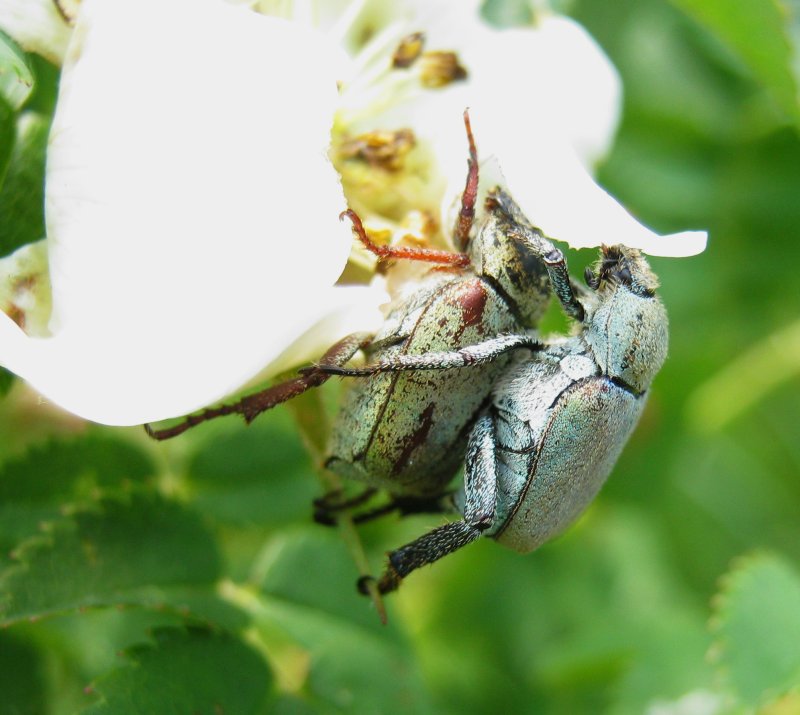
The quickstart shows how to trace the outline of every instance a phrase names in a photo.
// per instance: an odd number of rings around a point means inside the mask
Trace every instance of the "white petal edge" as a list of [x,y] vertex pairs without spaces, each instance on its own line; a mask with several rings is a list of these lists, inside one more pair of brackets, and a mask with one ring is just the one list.
[[[504,45],[497,45],[491,55],[496,63],[482,63],[474,80],[475,95],[493,98],[481,102],[472,113],[476,136],[484,137],[483,147],[500,164],[507,186],[528,217],[547,234],[576,248],[622,243],[653,255],[681,257],[703,252],[708,237],[705,231],[692,231],[660,236],[636,220],[620,203],[594,181],[587,168],[593,159],[601,155],[612,139],[619,116],[621,85],[616,72],[595,41],[576,23],[565,18],[549,17],[541,23],[536,42],[527,43],[519,31],[497,35]],[[503,66],[514,69],[503,81]]]
[[70,47],[51,137],[46,196],[54,311],[52,339],[30,339],[0,314],[0,362],[23,377],[49,400],[82,417],[107,424],[130,425],[183,414],[222,397],[248,380],[331,307],[320,300],[344,267],[351,241],[349,228],[337,220],[345,201],[326,152],[337,94],[333,69],[339,62],[335,49],[309,30],[214,0],[86,0]]
[[[655,256],[686,257],[701,253],[706,247],[707,235],[706,231],[688,231],[665,235],[658,235],[638,221],[613,197],[595,182],[586,170],[570,145],[555,133],[551,133],[549,138],[529,136],[523,149],[509,143],[506,137],[497,136],[493,146],[500,163],[506,184],[528,217],[550,237],[567,243],[574,248],[598,247],[602,245],[622,244]],[[535,157],[534,161],[523,159],[523,150],[524,156]]]
[[[523,30],[496,32],[481,30],[483,58],[474,54],[468,84],[457,85],[419,105],[418,117],[432,139],[442,168],[450,183],[442,206],[448,210],[463,189],[466,146],[460,114],[468,106],[481,162],[485,167],[495,161],[502,169],[503,181],[533,223],[550,236],[577,249],[619,243],[638,248],[651,255],[682,257],[703,252],[708,238],[705,231],[691,231],[661,236],[640,223],[592,179],[586,164],[612,140],[621,96],[616,73],[594,41],[573,21],[552,17],[544,25],[550,35],[531,32],[527,39]],[[560,36],[567,51],[571,44],[582,67],[560,74],[558,67],[569,60],[555,51]],[[595,113],[600,119],[598,132],[592,134],[586,122],[571,123],[570,112]],[[579,98],[586,85],[581,77],[593,78],[598,88],[591,98]],[[559,97],[559,81],[563,82],[563,97]]]

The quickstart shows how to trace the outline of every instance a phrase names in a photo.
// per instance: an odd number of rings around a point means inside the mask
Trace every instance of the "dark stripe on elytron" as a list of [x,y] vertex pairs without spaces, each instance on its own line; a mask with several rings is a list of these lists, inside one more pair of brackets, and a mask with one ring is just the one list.
[[[491,394],[485,397],[483,401],[475,410],[464,424],[461,430],[453,441],[454,446],[464,443],[468,438],[475,424],[483,411],[491,407],[492,398]],[[409,482],[406,486],[406,488],[416,486],[422,478],[413,483]],[[446,491],[442,492],[432,492],[433,494],[446,493]],[[453,471],[454,475],[458,468],[457,466]]]
[[[397,383],[401,376],[406,371],[399,371],[395,372],[383,373],[389,376],[389,384],[386,395],[381,406],[377,417],[374,421],[369,437],[361,454],[365,457],[371,448],[377,432],[382,422],[385,412],[390,402],[393,398]],[[418,319],[405,339],[405,345],[396,353],[399,355],[404,355],[408,354],[409,346],[416,334],[419,324],[423,322],[424,318],[431,309],[433,303],[439,302],[431,298],[422,310]],[[446,282],[433,294],[436,296],[440,295],[440,290],[456,282],[459,278],[455,278],[451,281]]]
[[414,450],[422,444],[426,440],[432,426],[435,407],[435,403],[430,403],[423,411],[420,424],[417,428],[406,441],[399,456],[392,466],[391,476],[396,476],[406,467],[411,456]]

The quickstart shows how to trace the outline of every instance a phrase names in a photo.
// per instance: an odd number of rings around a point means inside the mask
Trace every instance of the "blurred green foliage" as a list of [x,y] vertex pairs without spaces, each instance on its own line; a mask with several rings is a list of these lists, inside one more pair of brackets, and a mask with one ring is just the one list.
[[[624,119],[614,148],[599,172],[602,182],[645,222],[663,231],[708,227],[712,239],[705,254],[688,260],[653,259],[671,319],[671,355],[654,386],[647,412],[608,484],[589,512],[563,537],[525,558],[483,541],[414,576],[388,601],[389,625],[381,626],[371,606],[353,591],[356,569],[339,534],[309,523],[309,500],[321,490],[288,409],[266,414],[247,430],[237,423],[208,424],[169,444],[149,443],[140,431],[92,427],[36,404],[17,383],[0,407],[0,623],[0,715],[26,713],[467,713],[471,712],[713,714],[800,713],[800,287],[800,145],[797,96],[800,19],[776,0],[616,0],[560,2],[596,37],[624,77]],[[0,254],[40,237],[42,149],[57,73],[39,58],[27,57],[2,39],[0,84],[0,207],[23,200],[25,221],[0,231]],[[439,522],[430,516],[365,526],[361,533],[374,570],[386,552]],[[530,16],[527,3],[493,0],[485,12],[496,23],[518,22]],[[569,258],[575,270],[591,258],[573,253]],[[324,397],[334,403],[336,385]]]

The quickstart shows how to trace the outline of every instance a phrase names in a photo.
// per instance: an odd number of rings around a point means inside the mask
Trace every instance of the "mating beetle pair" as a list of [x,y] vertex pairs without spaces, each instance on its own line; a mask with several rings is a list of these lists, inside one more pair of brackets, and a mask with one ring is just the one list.
[[[466,454],[464,484],[453,502],[463,518],[437,528],[389,554],[388,564],[377,584],[379,592],[392,592],[409,573],[485,535],[521,552],[531,551],[564,529],[584,510],[603,484],[640,416],[650,383],[667,356],[667,313],[654,292],[659,282],[638,250],[621,246],[603,247],[597,267],[586,272],[587,290],[571,282],[562,253],[526,219],[508,194],[498,188],[490,192],[477,225],[474,218],[478,184],[477,154],[465,114],[470,150],[469,171],[454,235],[461,253],[373,247],[355,213],[349,212],[357,237],[380,256],[425,260],[445,266],[431,271],[412,295],[393,306],[377,335],[352,334],[329,349],[316,366],[302,370],[300,376],[229,405],[206,410],[169,429],[147,431],[158,439],[169,438],[198,423],[224,414],[242,414],[248,422],[262,412],[336,375],[359,378],[346,395],[333,427],[326,466],[337,473],[369,484],[364,498],[337,503],[332,497],[318,501],[318,519],[329,521],[338,509],[357,507],[378,487],[391,495],[390,503],[355,517],[361,521],[397,509],[401,514],[445,510],[448,483]],[[553,294],[578,327],[572,336],[541,341],[533,332]],[[346,364],[360,348],[366,355],[366,366],[349,369]]]

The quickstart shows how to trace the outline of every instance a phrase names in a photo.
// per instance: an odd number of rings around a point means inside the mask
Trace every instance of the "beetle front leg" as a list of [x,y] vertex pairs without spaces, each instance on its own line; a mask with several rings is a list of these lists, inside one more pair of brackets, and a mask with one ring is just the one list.
[[[477,422],[470,436],[465,463],[465,499],[463,520],[446,524],[431,531],[407,545],[389,553],[389,562],[377,585],[379,593],[386,593],[397,589],[404,577],[421,566],[430,564],[476,540],[493,524],[496,512],[497,486],[495,459],[495,442],[493,420],[485,414]],[[367,585],[371,577],[362,577],[358,582],[358,589],[363,595],[368,593]]]
[[391,259],[404,259],[431,263],[458,268],[464,268],[470,264],[469,254],[444,250],[398,246],[386,246],[375,244],[369,237],[357,213],[350,208],[340,214],[340,219],[346,217],[351,221],[354,233],[363,246],[377,257],[379,261]]
[[248,424],[261,413],[293,398],[314,387],[320,386],[330,378],[331,374],[324,369],[343,364],[350,360],[357,351],[367,346],[372,340],[372,334],[364,333],[354,333],[335,343],[321,358],[318,366],[300,371],[300,375],[261,391],[245,397],[235,403],[221,405],[214,408],[208,408],[198,413],[185,417],[183,421],[171,427],[157,430],[146,424],[145,430],[149,436],[157,440],[165,440],[176,436],[197,425],[215,418],[233,414],[241,414]]
[[397,372],[413,370],[438,370],[460,368],[490,362],[506,352],[517,349],[540,350],[543,346],[540,342],[528,335],[502,335],[489,340],[452,351],[431,352],[418,355],[401,354],[389,357],[375,363],[356,368],[321,364],[307,370],[319,370],[328,374],[351,377],[368,376],[384,372]]
[[561,303],[564,310],[568,315],[580,321],[584,320],[585,312],[584,307],[576,294],[563,253],[547,238],[541,230],[533,226],[522,216],[519,208],[508,195],[501,191],[495,191],[488,196],[486,203],[487,209],[499,212],[507,217],[515,227],[510,232],[541,260],[547,271],[553,291]]
[[463,116],[469,147],[468,170],[466,182],[461,198],[460,208],[454,231],[455,244],[463,251],[467,249],[469,243],[470,235],[475,216],[475,205],[478,193],[479,173],[477,151],[471,127],[468,110],[465,110]]
[[546,267],[553,291],[567,314],[579,321],[583,321],[585,314],[584,306],[578,298],[568,271],[568,267],[562,251],[554,246],[550,240],[538,229],[526,226],[520,224],[515,230],[517,234],[531,250],[539,256]]

